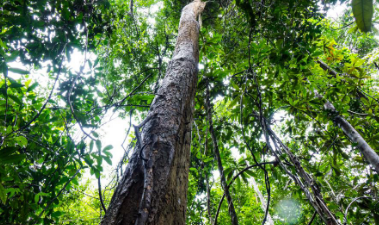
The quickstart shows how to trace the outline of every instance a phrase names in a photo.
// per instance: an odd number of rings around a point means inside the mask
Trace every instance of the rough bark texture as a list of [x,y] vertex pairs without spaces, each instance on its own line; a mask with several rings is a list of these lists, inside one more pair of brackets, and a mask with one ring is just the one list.
[[[331,112],[331,117],[334,123],[340,127],[344,133],[353,143],[357,143],[357,147],[358,147],[365,158],[373,167],[376,172],[379,173],[379,157],[377,153],[372,149],[364,139],[352,125],[341,116],[338,113],[333,104],[328,101],[324,105],[324,109]],[[318,61],[320,67],[329,72],[332,76],[337,76],[337,72],[330,68],[328,65],[321,61]],[[365,95],[358,90],[358,94],[363,96]],[[323,96],[316,94],[320,99]]]
[[217,139],[214,132],[213,127],[211,108],[209,96],[209,89],[207,86],[206,93],[206,106],[207,114],[209,125],[209,131],[211,134],[213,144],[214,154],[216,158],[220,175],[221,185],[224,191],[228,204],[228,211],[231,218],[231,223],[234,225],[238,225],[238,220],[234,207],[232,198],[230,194],[228,185],[227,185],[225,177],[220,154],[218,146]]
[[188,180],[188,174],[190,159],[190,143],[193,109],[198,70],[197,66],[199,57],[198,44],[199,27],[196,17],[203,11],[205,4],[197,0],[184,7],[179,26],[179,33],[173,57],[168,66],[165,78],[152,104],[145,124],[142,131],[141,142],[137,146],[128,164],[125,172],[113,196],[106,214],[101,224],[106,225],[121,224],[130,225],[153,224],[158,225],[185,224],[185,220]]

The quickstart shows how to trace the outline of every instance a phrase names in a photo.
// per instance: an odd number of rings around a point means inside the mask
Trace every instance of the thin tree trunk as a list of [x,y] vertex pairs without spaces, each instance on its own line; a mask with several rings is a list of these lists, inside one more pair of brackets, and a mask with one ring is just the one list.
[[211,199],[210,190],[208,177],[207,174],[205,178],[206,180],[206,184],[207,200],[207,209],[209,220],[211,224],[214,224],[214,221],[211,214]]
[[[331,118],[334,123],[341,128],[344,133],[353,143],[357,143],[357,146],[360,150],[365,159],[371,164],[376,172],[379,173],[379,157],[377,153],[373,150],[359,133],[353,126],[338,113],[333,104],[328,101],[324,104],[324,109],[331,112]],[[318,61],[320,67],[328,71],[332,75],[337,76],[337,72],[332,69],[322,61]],[[364,96],[364,94],[358,91],[360,95]],[[321,98],[323,97],[319,94],[315,94]]]
[[144,126],[142,132],[141,139],[136,131],[138,143],[121,180],[115,191],[106,214],[101,223],[103,225],[123,224],[128,225],[139,225],[152,224],[156,225],[185,224],[189,163],[190,165],[190,148],[192,119],[194,107],[194,98],[197,81],[199,52],[198,47],[199,25],[196,19],[206,5],[199,0],[195,0],[183,9],[180,21],[178,38],[172,60],[168,64],[166,75],[151,106],[148,116],[140,126]]
[[228,185],[227,185],[225,177],[220,154],[216,137],[213,128],[212,116],[209,93],[209,88],[207,85],[206,94],[206,108],[209,125],[209,131],[211,134],[213,145],[214,152],[217,162],[220,175],[221,185],[227,199],[228,205],[228,211],[231,218],[231,221],[233,225],[238,225],[238,221],[236,213],[234,207],[232,198],[229,191]]
[[133,0],[130,0],[130,15],[133,16]]
[[[259,199],[261,203],[261,207],[264,212],[266,211],[266,202],[261,192],[260,191],[258,186],[254,178],[252,177],[251,179],[254,190],[258,196]],[[273,222],[272,218],[268,212],[267,217],[267,223],[270,225],[274,225],[274,220]]]

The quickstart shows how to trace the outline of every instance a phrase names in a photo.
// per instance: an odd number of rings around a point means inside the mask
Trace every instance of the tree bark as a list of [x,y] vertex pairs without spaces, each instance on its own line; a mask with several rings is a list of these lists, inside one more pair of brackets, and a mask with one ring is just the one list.
[[185,224],[189,163],[190,165],[190,152],[191,130],[198,71],[199,49],[198,45],[199,25],[196,19],[206,5],[199,0],[195,0],[183,8],[179,26],[178,38],[172,60],[169,62],[165,78],[152,104],[146,120],[141,124],[143,128],[140,139],[128,164],[125,172],[118,186],[115,191],[106,214],[101,223],[103,225],[112,225],[117,224],[134,225],[151,224],[157,225],[178,224]]
[[373,167],[376,172],[379,173],[379,157],[377,153],[372,149],[364,139],[352,125],[342,117],[337,115],[334,119],[335,123],[340,127],[345,134],[353,143],[357,143],[357,147],[358,147],[365,158]]
[[210,224],[214,224],[214,221],[212,217],[211,210],[211,196],[210,192],[209,179],[207,175],[206,174],[205,180],[206,178],[206,184],[207,200],[207,210],[208,216],[210,223]]
[[230,194],[228,186],[226,182],[225,176],[220,154],[218,146],[217,139],[214,132],[213,127],[211,108],[209,96],[209,88],[207,85],[206,94],[206,108],[209,125],[209,131],[211,134],[213,145],[214,152],[217,162],[220,175],[221,185],[227,199],[228,205],[228,211],[231,218],[231,223],[234,225],[238,225],[238,220],[234,207],[232,198]]
[[[357,146],[360,150],[365,159],[371,164],[376,172],[379,173],[379,156],[369,145],[359,133],[351,124],[340,115],[333,105],[333,104],[328,101],[324,105],[324,109],[331,112],[330,114],[332,120],[337,126],[341,128],[344,133],[353,143],[357,143]],[[337,72],[330,68],[328,65],[321,61],[317,61],[321,68],[329,72],[332,76],[337,76]],[[316,93],[319,98],[324,98],[320,94]],[[364,94],[358,91],[360,95],[364,96]]]
[[[261,203],[261,207],[264,213],[266,210],[266,205],[267,207],[266,201],[263,196],[259,189],[258,185],[253,177],[251,177],[252,184],[255,192],[258,196],[259,199]],[[267,221],[268,225],[275,225],[273,220],[269,213],[267,215]]]
[[[356,143],[361,152],[364,157],[373,167],[376,172],[379,173],[379,157],[377,153],[372,149],[364,139],[352,125],[346,120],[341,116],[339,114],[333,105],[333,104],[328,101],[324,104],[324,109],[331,112],[331,118],[334,123],[339,127],[340,127],[345,135],[350,139],[352,143]],[[318,94],[319,97],[322,98],[322,96]]]

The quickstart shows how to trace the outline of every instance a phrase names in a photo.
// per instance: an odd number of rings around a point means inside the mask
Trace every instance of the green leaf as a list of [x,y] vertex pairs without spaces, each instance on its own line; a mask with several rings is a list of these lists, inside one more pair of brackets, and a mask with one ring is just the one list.
[[17,57],[19,52],[17,51],[13,51],[11,55],[9,56],[4,56],[4,57],[6,60],[6,62],[10,62],[14,61]]
[[93,140],[91,140],[90,145],[90,152],[92,152],[94,143]]
[[17,149],[18,148],[12,147],[7,147],[1,150],[0,151],[0,159],[10,155],[14,153],[16,153]]
[[98,150],[101,151],[101,147],[102,145],[100,140],[96,140],[96,145]]
[[74,179],[73,178],[71,182],[76,185],[77,185],[78,187],[79,183],[76,177]]
[[255,175],[255,173],[250,170],[246,170],[248,171],[245,171],[245,175],[246,174],[249,176],[254,177]]
[[20,105],[22,105],[22,104],[21,100],[16,97],[17,96],[12,95],[8,95],[10,98]]
[[93,136],[97,138],[100,136],[94,131],[92,131]]
[[91,155],[87,155],[85,157],[84,155],[84,160],[91,168],[93,164],[93,161],[90,156]]
[[92,166],[90,169],[90,173],[92,176],[95,172],[94,168]]
[[208,157],[204,159],[203,162],[206,163],[211,161],[214,159],[212,157]]
[[3,49],[8,49],[6,45],[6,43],[5,45],[1,39],[0,40],[0,47],[5,48]]
[[53,217],[56,217],[57,218],[64,214],[64,212],[58,211],[54,212],[50,215]]
[[98,179],[99,177],[100,179],[100,171],[98,170],[94,170],[95,177]]
[[24,85],[17,83],[13,83],[8,87],[15,88],[20,88],[24,86]]
[[113,149],[113,146],[111,145],[106,146],[103,150],[103,151],[107,151]]
[[6,195],[6,191],[2,184],[0,184],[0,199],[3,204],[5,204],[7,196]]
[[27,90],[27,92],[33,91],[38,85],[38,83],[34,83],[30,86],[29,87]]
[[108,157],[103,157],[104,160],[110,165],[112,165],[112,162],[110,158]]
[[28,143],[27,139],[26,138],[22,136],[17,136],[19,137],[15,137],[15,140],[19,146],[24,147],[26,147]]
[[355,17],[358,28],[363,32],[367,32],[371,31],[372,26],[373,8],[373,1],[371,0],[353,0],[352,3],[352,8],[354,16]]
[[97,162],[97,168],[101,167],[103,157],[101,156],[97,156],[95,155],[92,157],[96,158]]
[[0,88],[0,92],[3,96],[7,96],[7,93],[5,87],[4,86]]
[[70,19],[70,13],[67,7],[64,7],[62,11],[62,14],[65,19],[68,20]]
[[0,164],[14,164],[12,163],[16,164],[19,163],[24,159],[25,159],[26,156],[24,155],[19,154],[15,155],[11,155],[4,157],[3,156],[0,160]]
[[22,74],[23,75],[29,74],[29,71],[23,70],[24,69],[14,68],[8,68],[8,71],[10,71],[14,73]]
[[20,189],[18,188],[7,188],[6,191],[8,193],[10,193],[9,198],[12,198],[13,197],[15,193],[20,193]]
[[104,152],[104,154],[110,158],[114,157],[113,156],[110,152]]
[[38,203],[40,195],[39,194],[39,193],[35,195],[34,200],[36,204]]

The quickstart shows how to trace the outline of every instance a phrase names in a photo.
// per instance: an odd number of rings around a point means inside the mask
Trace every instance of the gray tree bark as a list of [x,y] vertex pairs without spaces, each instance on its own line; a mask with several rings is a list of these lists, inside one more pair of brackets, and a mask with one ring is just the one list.
[[189,163],[190,165],[190,152],[191,130],[194,106],[194,97],[196,90],[199,54],[198,40],[199,32],[199,25],[196,19],[206,5],[199,0],[195,0],[183,8],[179,26],[178,38],[172,60],[169,62],[165,78],[154,99],[147,117],[138,128],[143,126],[142,132],[134,152],[128,164],[125,172],[115,191],[110,204],[101,224],[106,225],[122,224],[129,225],[139,225],[152,224],[156,225],[185,224]]
[[[328,101],[324,104],[324,109],[331,112],[331,118],[336,125],[341,128],[344,133],[353,143],[357,143],[357,146],[360,150],[365,159],[371,164],[376,172],[379,173],[379,158],[378,154],[374,151],[364,139],[354,127],[338,113],[333,104]],[[337,76],[337,72],[330,68],[328,65],[321,61],[318,61],[320,67],[327,71],[332,75]],[[315,94],[320,98],[322,98],[321,94]],[[364,94],[359,91],[360,95],[364,96]]]
[[207,85],[206,92],[206,108],[209,125],[209,131],[211,134],[211,136],[213,143],[214,154],[217,161],[218,168],[220,175],[220,179],[222,188],[224,191],[228,204],[228,211],[231,218],[231,223],[234,225],[238,225],[238,220],[237,215],[235,211],[232,198],[225,178],[224,171],[218,146],[217,139],[214,132],[212,118],[211,108],[209,96],[209,88]]
[[[264,212],[266,211],[266,207],[267,205],[266,201],[264,197],[260,191],[258,185],[255,180],[254,177],[251,177],[252,184],[255,192],[257,195],[261,203],[261,207]],[[266,224],[271,225],[275,225],[273,220],[269,213],[267,215],[267,220]]]
[[209,179],[207,175],[206,174],[205,180],[206,178],[206,184],[207,200],[207,211],[210,224],[214,224],[214,221],[211,214],[211,196],[210,192]]

